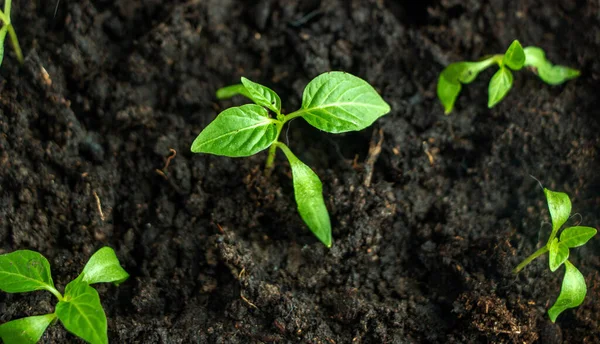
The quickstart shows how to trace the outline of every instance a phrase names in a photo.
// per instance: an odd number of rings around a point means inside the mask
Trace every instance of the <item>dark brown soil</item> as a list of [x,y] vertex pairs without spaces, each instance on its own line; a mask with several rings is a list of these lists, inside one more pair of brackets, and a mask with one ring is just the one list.
[[[510,270],[548,237],[548,215],[543,194],[532,174],[550,189],[568,192],[585,225],[600,227],[600,131],[598,91],[600,74],[599,4],[594,1],[514,1],[254,0],[195,0],[59,1],[48,1],[14,0],[13,17],[27,60],[19,67],[9,46],[0,74],[0,252],[33,248],[48,257],[58,289],[76,276],[94,250],[106,245],[114,248],[131,278],[121,286],[103,285],[98,287],[107,314],[110,343],[598,343],[600,330],[600,242],[597,238],[570,255],[585,276],[590,290],[583,306],[563,313],[553,325],[545,313],[558,294],[562,273],[550,273],[544,257],[515,277]],[[295,211],[289,168],[281,156],[272,178],[262,174],[265,152],[244,160],[192,154],[188,150],[195,136],[223,109],[243,100],[217,101],[213,92],[246,76],[278,91],[288,112],[298,108],[302,90],[310,79],[328,70],[344,70],[370,81],[393,107],[391,113],[363,132],[335,135],[318,132],[300,120],[292,122],[288,137],[292,150],[321,176],[333,224],[334,246],[328,250],[311,235]],[[583,76],[560,87],[548,87],[529,71],[515,73],[515,86],[507,98],[491,111],[486,108],[489,70],[465,88],[452,115],[446,118],[434,93],[438,73],[450,62],[503,51],[515,39],[544,48],[552,61],[581,68]],[[22,295],[0,294],[0,322],[52,311],[55,301],[49,293],[39,292]],[[57,325],[43,336],[43,343],[80,342]],[[380,128],[384,137],[381,153],[371,170],[368,145],[377,140]],[[172,149],[178,152],[163,176],[159,173]]]

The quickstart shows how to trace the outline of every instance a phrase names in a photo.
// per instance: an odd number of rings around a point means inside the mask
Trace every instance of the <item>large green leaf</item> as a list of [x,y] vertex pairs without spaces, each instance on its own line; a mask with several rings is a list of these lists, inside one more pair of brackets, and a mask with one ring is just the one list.
[[293,113],[301,116],[311,125],[321,130],[332,133],[338,133],[361,130],[369,126],[377,119],[390,111],[390,107],[370,84],[363,80],[350,74],[342,72],[329,72],[320,75],[311,81],[304,90],[302,105],[301,109]]
[[524,66],[535,67],[538,76],[545,82],[551,85],[558,85],[563,83],[580,75],[580,71],[564,66],[558,65],[554,65],[546,59],[545,52],[539,47],[530,46],[525,48],[524,51],[526,58]]
[[549,316],[552,322],[555,322],[558,315],[567,309],[577,307],[584,301],[587,291],[584,277],[575,266],[574,267],[568,260],[564,262],[566,269],[560,293],[555,303],[548,311]]
[[503,64],[514,70],[520,70],[524,65],[526,59],[524,51],[521,45],[518,40],[514,40],[505,53],[503,59]]
[[244,86],[248,90],[250,98],[258,105],[265,107],[269,109],[277,114],[280,114],[281,108],[281,102],[280,98],[274,91],[269,88],[259,84],[253,82],[246,78],[242,77],[241,81]]
[[566,193],[559,192],[555,192],[548,189],[544,189],[544,191],[547,201],[552,221],[552,225],[553,229],[552,233],[556,233],[560,228],[568,219],[570,215],[571,211],[571,203],[569,197]]
[[549,251],[549,267],[552,272],[556,271],[569,257],[569,248],[564,244],[559,242],[555,237],[548,247]]
[[26,250],[19,250],[11,253],[0,255],[0,290],[10,293],[28,292],[38,290],[54,290],[54,286],[51,274],[50,266],[46,258],[37,252]]
[[103,282],[107,283],[112,282],[119,284],[126,280],[130,275],[122,268],[116,255],[113,249],[109,247],[103,247],[93,254],[84,268],[81,274],[82,281],[91,284]]
[[55,313],[66,329],[81,338],[93,344],[104,344],[108,343],[107,330],[107,320],[103,309],[101,305],[99,296],[97,291],[86,283],[78,278],[68,284],[65,290],[64,300],[57,304]]
[[294,192],[299,214],[309,228],[318,239],[329,248],[332,244],[331,226],[329,215],[323,198],[322,189],[322,184],[318,176],[306,165],[302,162],[290,151],[288,147],[281,143],[278,143],[278,147],[282,149],[289,161],[292,169]]
[[32,316],[11,321],[0,325],[0,337],[4,344],[34,344],[38,342],[51,322],[56,318],[56,315],[53,313],[39,316]]
[[503,99],[511,88],[513,84],[513,76],[511,71],[507,68],[501,67],[493,76],[489,84],[488,91],[488,108],[492,108],[494,106]]
[[238,107],[229,108],[218,115],[216,119],[207,126],[198,136],[192,144],[191,151],[195,153],[208,153],[231,157],[241,157],[250,156],[267,148],[276,140],[278,132],[277,125],[278,121],[269,117],[267,110],[261,106],[253,104],[249,104]]
[[564,229],[561,233],[560,238],[560,242],[564,245],[571,248],[582,246],[594,236],[596,235],[597,231],[595,228],[582,226],[575,226]]

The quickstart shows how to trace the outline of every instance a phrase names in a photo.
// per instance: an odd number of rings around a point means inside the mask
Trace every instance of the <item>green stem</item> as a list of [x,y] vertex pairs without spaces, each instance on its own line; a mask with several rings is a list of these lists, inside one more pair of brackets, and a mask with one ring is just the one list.
[[531,255],[521,262],[513,271],[514,275],[515,274],[519,273],[522,269],[534,260],[543,254],[549,251],[548,246],[546,245],[536,251]]
[[4,12],[8,18],[8,22],[4,22],[8,25],[12,24],[11,23],[10,18],[11,10],[11,6],[12,0],[5,0]]
[[10,36],[11,42],[15,52],[17,59],[20,64],[24,64],[24,60],[23,56],[16,33],[11,23],[9,26],[8,24],[8,32]]
[[276,148],[283,126],[285,122],[280,120],[274,121],[277,126],[277,133],[275,141],[270,147],[268,153],[267,162],[266,160],[265,168],[264,172],[267,177],[270,177],[273,168],[275,156],[276,156]]
[[285,116],[283,120],[283,123],[285,123],[295,118],[302,116],[302,114],[306,111],[303,109],[299,109]]
[[267,177],[270,177],[273,168],[275,156],[276,156],[277,141],[270,146],[268,153],[267,162],[266,160],[265,168],[264,172]]
[[561,228],[557,228],[556,230],[553,229],[549,238],[547,242],[546,246],[549,246],[550,244],[556,236],[558,232],[558,230]]
[[59,301],[63,301],[63,297],[59,291],[53,287],[49,286],[47,286],[46,289],[56,296]]
[[10,19],[5,13],[0,10],[0,22],[1,20],[4,24],[5,25],[10,25]]

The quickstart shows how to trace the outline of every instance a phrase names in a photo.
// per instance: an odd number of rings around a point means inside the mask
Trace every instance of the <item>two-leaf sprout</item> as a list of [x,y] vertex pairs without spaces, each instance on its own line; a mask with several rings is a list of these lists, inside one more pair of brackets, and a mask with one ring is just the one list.
[[97,283],[111,283],[119,284],[126,280],[129,276],[121,266],[113,250],[107,246],[97,251],[90,259],[79,276],[68,284],[63,295],[58,291],[54,285],[48,260],[38,252],[26,250],[21,250],[6,254],[0,256],[0,290],[9,293],[22,293],[40,290],[47,290],[57,297],[58,301],[54,313],[27,317],[15,320],[0,325],[0,337],[5,344],[34,344],[38,342],[49,325],[59,320],[67,330],[88,342],[94,344],[104,344],[108,343],[106,316],[101,304],[98,292],[89,285]]
[[511,70],[517,71],[525,67],[529,67],[546,83],[552,85],[558,85],[576,77],[580,75],[580,71],[563,66],[554,65],[546,59],[544,51],[540,48],[532,46],[523,48],[519,42],[515,39],[504,54],[499,54],[488,57],[476,62],[459,62],[448,65],[439,76],[437,87],[437,95],[444,107],[446,115],[450,113],[462,88],[462,84],[468,84],[474,81],[478,74],[494,64],[498,65],[499,69],[491,78],[488,88],[488,107],[492,108],[504,98],[513,85],[513,75]]
[[5,0],[4,5],[4,11],[0,10],[0,21],[2,22],[2,26],[0,29],[0,66],[3,60],[4,54],[4,43],[7,33],[10,37],[10,39],[18,61],[21,65],[23,62],[23,57],[21,49],[18,41],[17,36],[11,21],[11,6],[12,0]]
[[217,90],[217,97],[222,100],[239,94],[248,98],[255,103],[227,109],[219,114],[198,136],[192,144],[191,151],[195,153],[207,153],[230,157],[247,157],[269,148],[266,166],[266,176],[272,170],[277,147],[281,149],[288,160],[292,169],[293,184],[295,197],[299,214],[312,232],[326,247],[331,247],[332,241],[330,218],[323,198],[321,181],[314,171],[296,157],[286,145],[278,140],[284,124],[295,118],[301,117],[311,125],[321,130],[331,133],[339,133],[362,130],[390,111],[390,107],[370,84],[359,78],[345,72],[329,72],[320,75],[311,81],[304,90],[301,108],[287,115],[283,114],[280,97],[270,89],[242,77],[242,83]]
[[574,226],[563,229],[558,238],[557,235],[560,229],[569,218],[571,211],[571,203],[568,195],[564,193],[544,189],[552,222],[552,231],[546,244],[520,263],[513,271],[516,274],[535,259],[544,254],[549,252],[549,267],[552,272],[556,271],[564,262],[565,268],[565,272],[560,293],[554,305],[548,311],[548,315],[553,323],[561,312],[567,309],[578,307],[583,301],[586,295],[586,286],[584,277],[574,265],[568,261],[569,255],[569,249],[581,246],[587,243],[597,232],[596,228],[581,226]]

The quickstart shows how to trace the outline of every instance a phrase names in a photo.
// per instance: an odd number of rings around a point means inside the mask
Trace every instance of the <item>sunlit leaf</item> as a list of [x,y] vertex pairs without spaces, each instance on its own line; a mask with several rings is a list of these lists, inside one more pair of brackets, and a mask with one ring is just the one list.
[[277,146],[282,149],[289,161],[292,169],[294,192],[299,214],[306,224],[316,237],[328,247],[331,247],[332,243],[331,227],[329,215],[323,198],[322,189],[322,184],[318,176],[306,165],[302,162],[291,152],[287,146],[280,144]]
[[37,252],[26,250],[19,250],[11,253],[0,255],[0,289],[8,293],[14,293],[27,292],[46,289],[47,290],[54,289],[53,279],[52,281],[50,266],[46,258]]
[[81,338],[93,344],[104,344],[108,343],[107,330],[107,320],[103,309],[101,305],[99,296],[96,290],[78,278],[67,285],[65,292],[64,300],[57,304],[55,313],[66,329]]
[[361,130],[369,126],[376,120],[390,111],[390,107],[370,84],[363,80],[350,74],[342,72],[330,72],[319,75],[305,87],[301,109],[295,112],[306,120],[311,125],[321,130],[332,133],[338,133]]
[[84,268],[81,274],[82,281],[91,284],[103,282],[114,282],[115,284],[119,284],[127,279],[129,275],[121,266],[119,261],[113,249],[109,247],[103,247],[93,254]]
[[571,211],[571,203],[569,197],[566,193],[559,192],[555,192],[548,189],[544,189],[544,191],[547,201],[552,221],[553,233],[556,233],[568,219],[570,215]]
[[569,257],[569,250],[567,246],[559,242],[557,238],[554,238],[550,244],[548,248],[549,248],[549,267],[552,272],[556,271]]
[[594,236],[596,235],[597,231],[595,228],[582,226],[575,226],[564,229],[561,233],[560,238],[560,242],[566,246],[572,248],[582,246]]
[[505,53],[503,59],[503,64],[509,67],[514,70],[520,70],[524,65],[526,58],[523,48],[518,40],[514,40]]
[[488,91],[488,107],[491,108],[503,99],[511,88],[513,84],[513,77],[512,73],[508,68],[502,67],[494,74],[489,84]]
[[241,157],[250,156],[267,148],[276,140],[278,132],[277,125],[278,121],[269,117],[267,110],[261,106],[253,104],[249,104],[238,107],[233,107],[224,111],[200,133],[193,143],[191,151],[195,153],[208,153],[231,157]]
[[0,325],[0,337],[4,344],[34,344],[38,342],[43,335],[46,329],[57,316],[53,313],[39,316],[32,316],[11,321]]
[[587,291],[584,277],[568,260],[564,262],[566,269],[560,293],[555,303],[548,311],[549,316],[552,322],[555,322],[558,315],[567,309],[578,307],[584,301]]
[[246,78],[242,77],[242,83],[248,91],[250,98],[258,105],[265,107],[278,114],[280,113],[281,109],[281,102],[280,98],[274,91],[267,87],[253,82]]
[[532,46],[524,48],[524,52],[526,57],[525,66],[534,67],[537,74],[543,81],[551,85],[558,85],[563,83],[580,75],[580,71],[564,66],[558,65],[554,65],[546,59],[545,52],[540,48]]

